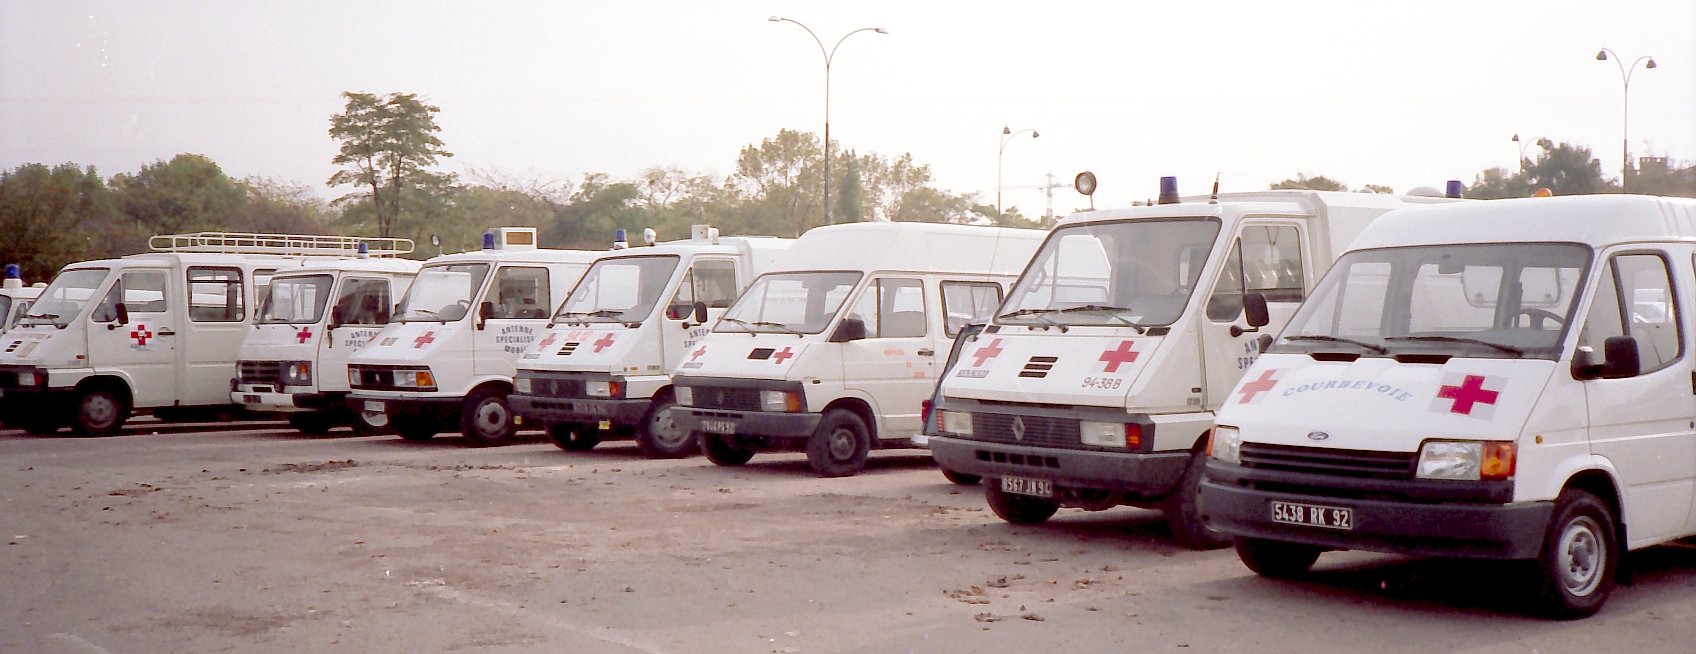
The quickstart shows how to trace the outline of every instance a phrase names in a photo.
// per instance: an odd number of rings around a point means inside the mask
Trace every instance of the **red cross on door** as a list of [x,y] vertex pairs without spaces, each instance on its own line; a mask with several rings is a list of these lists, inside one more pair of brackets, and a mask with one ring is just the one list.
[[706,350],[704,345],[699,348],[691,353],[690,360],[695,362],[699,357],[703,356]]
[[1004,350],[1000,346],[1003,339],[997,338],[987,345],[979,348],[973,354],[974,360],[973,367],[983,367],[987,361],[998,356]]
[[1486,377],[1479,375],[1467,375],[1459,386],[1446,385],[1440,387],[1437,393],[1438,398],[1453,400],[1449,411],[1454,414],[1471,415],[1476,404],[1495,405],[1501,393],[1496,391],[1488,390],[1483,387]]
[[790,347],[787,346],[781,350],[775,353],[772,357],[773,362],[779,364],[784,363],[787,359],[792,358],[794,355]]
[[546,349],[553,343],[556,341],[556,334],[550,332],[537,346],[538,349]]
[[1271,390],[1278,382],[1274,377],[1276,370],[1265,370],[1257,379],[1244,383],[1238,391],[1240,395],[1239,404],[1245,404],[1250,402],[1260,393]]
[[1120,342],[1117,348],[1104,351],[1098,359],[1105,363],[1104,372],[1117,372],[1120,365],[1136,361],[1141,354],[1132,350],[1132,341],[1126,340]]
[[303,344],[307,343],[311,339],[312,335],[310,327],[302,327],[300,331],[296,335],[298,343]]
[[138,323],[135,328],[130,333],[130,337],[139,346],[147,347],[148,341],[156,335],[147,328],[145,324]]
[[609,333],[593,343],[595,352],[599,353],[600,352],[614,343],[614,339],[611,333]]
[[426,333],[414,339],[414,348],[418,349],[434,341],[433,331],[427,331]]

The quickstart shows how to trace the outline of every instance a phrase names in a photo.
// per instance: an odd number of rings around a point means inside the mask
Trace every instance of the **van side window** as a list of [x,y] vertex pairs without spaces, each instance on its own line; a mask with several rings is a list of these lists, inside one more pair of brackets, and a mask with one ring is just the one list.
[[945,333],[949,338],[955,337],[964,326],[974,323],[987,323],[1001,303],[1002,291],[1000,284],[976,282],[943,282],[941,286],[942,306],[945,317]]
[[1298,303],[1304,298],[1302,250],[1298,230],[1293,226],[1251,225],[1244,227],[1238,239],[1232,246],[1207,307],[1208,318],[1219,322],[1236,320],[1242,309],[1242,296],[1247,292],[1260,292],[1268,302]]
[[384,325],[388,323],[392,304],[389,281],[380,279],[350,279],[344,285],[333,310],[340,318],[342,324],[353,325]]
[[850,309],[849,317],[865,320],[867,338],[920,337],[926,334],[926,323],[922,280],[907,278],[885,278],[876,280],[865,289],[860,297]]
[[91,314],[91,322],[111,322],[117,319],[117,302],[124,302],[128,313],[161,313],[167,311],[166,294],[167,275],[162,271],[143,271],[137,270],[124,273],[114,285],[102,302]]
[[1603,351],[1607,337],[1629,335],[1638,342],[1642,373],[1647,373],[1666,367],[1679,359],[1682,353],[1682,340],[1668,267],[1662,258],[1653,254],[1626,254],[1613,257],[1604,268],[1580,338],[1579,346],[1590,347],[1598,358]]
[[535,318],[547,318],[551,308],[549,297],[548,272],[546,268],[532,267],[505,266],[497,272],[492,300],[495,308],[493,317],[504,319]]
[[245,317],[245,304],[241,270],[237,268],[213,267],[190,267],[187,272],[189,299],[189,319],[196,322],[241,322]]
[[735,262],[726,260],[698,260],[685,275],[669,305],[668,316],[677,318],[688,315],[695,302],[703,302],[710,308],[728,308],[738,296]]

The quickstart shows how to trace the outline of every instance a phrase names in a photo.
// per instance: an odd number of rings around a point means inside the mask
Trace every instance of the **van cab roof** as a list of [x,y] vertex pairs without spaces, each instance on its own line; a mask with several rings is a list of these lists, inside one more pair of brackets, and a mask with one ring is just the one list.
[[425,261],[425,265],[453,263],[578,263],[587,264],[609,253],[605,251],[565,250],[554,249],[487,249],[437,256]]
[[1041,230],[914,222],[872,222],[823,226],[807,231],[774,262],[770,272],[817,270],[894,270],[924,272],[962,272],[1018,275],[1048,233]]
[[1460,243],[1547,242],[1575,242],[1601,247],[1622,243],[1658,241],[1696,241],[1696,199],[1624,195],[1591,195],[1544,198],[1509,199],[1401,209],[1387,214],[1365,229],[1349,249],[1356,249]]
[[324,259],[314,258],[300,260],[299,264],[280,268],[274,273],[279,275],[344,272],[365,272],[395,274],[415,274],[423,263],[416,260],[392,258],[372,259]]
[[769,253],[773,255],[785,249],[795,241],[792,239],[764,236],[734,236],[712,239],[685,239],[661,242],[651,246],[641,246],[609,251],[600,253],[600,258],[635,256],[674,255],[707,253],[718,254],[740,254]]
[[1107,209],[1071,214],[1060,220],[1057,226],[1075,223],[1132,218],[1155,218],[1240,215],[1249,213],[1266,214],[1316,214],[1323,208],[1359,208],[1387,210],[1405,207],[1410,203],[1455,203],[1453,199],[1437,197],[1327,191],[1295,190],[1267,190],[1240,192],[1220,193],[1217,203],[1210,202],[1211,196],[1186,196],[1178,203],[1150,205]]

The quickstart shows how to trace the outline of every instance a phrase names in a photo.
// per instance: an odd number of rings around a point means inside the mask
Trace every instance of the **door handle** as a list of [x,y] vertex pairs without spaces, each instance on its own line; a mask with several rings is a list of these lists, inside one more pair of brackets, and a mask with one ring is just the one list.
[[921,356],[934,356],[934,350],[929,348],[925,348],[917,350],[917,354]]
[[176,332],[172,331],[168,329],[163,329],[156,334],[159,336],[172,336],[176,335]]

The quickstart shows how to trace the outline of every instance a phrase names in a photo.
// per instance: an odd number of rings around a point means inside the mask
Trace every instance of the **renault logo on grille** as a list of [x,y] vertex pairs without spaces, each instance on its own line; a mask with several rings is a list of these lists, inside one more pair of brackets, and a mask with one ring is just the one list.
[[1306,435],[1308,439],[1316,441],[1322,441],[1326,440],[1331,436],[1327,433],[1322,431],[1311,431]]
[[1012,430],[1015,440],[1022,440],[1025,433],[1026,429],[1022,416],[1016,416],[1012,423]]

